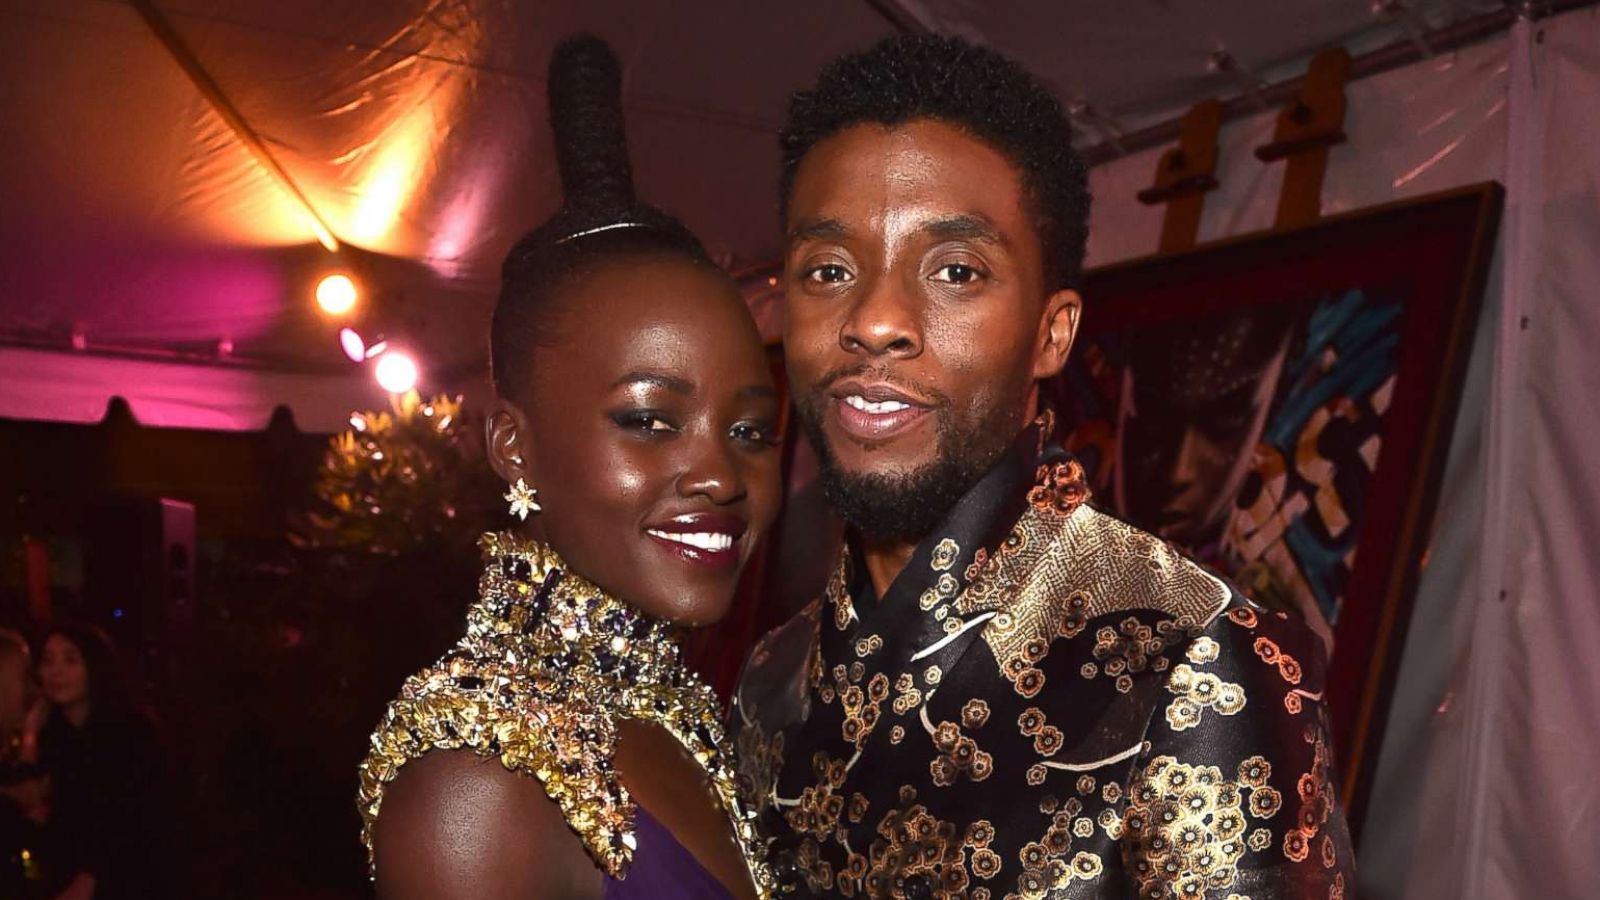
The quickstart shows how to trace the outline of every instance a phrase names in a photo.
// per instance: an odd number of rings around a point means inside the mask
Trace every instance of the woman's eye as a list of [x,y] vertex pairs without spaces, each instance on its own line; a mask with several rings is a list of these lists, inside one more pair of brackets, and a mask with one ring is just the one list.
[[939,267],[933,274],[933,280],[959,285],[971,283],[979,278],[981,274],[976,268],[970,265],[961,263],[951,263]]
[[656,413],[645,411],[633,411],[619,414],[613,417],[618,425],[626,429],[654,433],[671,433],[677,431],[677,426],[671,421]]
[[775,428],[767,425],[756,423],[740,423],[731,430],[731,436],[740,441],[775,446],[778,442]]
[[832,263],[828,263],[813,267],[804,274],[807,280],[828,284],[836,284],[850,280],[850,274],[844,266]]

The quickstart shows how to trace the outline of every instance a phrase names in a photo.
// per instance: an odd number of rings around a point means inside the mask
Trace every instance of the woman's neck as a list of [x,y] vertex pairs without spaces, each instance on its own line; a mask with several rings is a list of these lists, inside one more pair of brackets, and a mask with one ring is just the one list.
[[89,716],[90,709],[87,700],[81,700],[61,706],[62,713],[67,722],[76,728],[83,728]]

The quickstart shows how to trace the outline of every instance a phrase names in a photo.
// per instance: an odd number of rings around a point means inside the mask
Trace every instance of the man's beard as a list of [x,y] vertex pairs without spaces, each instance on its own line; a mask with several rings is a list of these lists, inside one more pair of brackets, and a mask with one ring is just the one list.
[[867,541],[919,543],[944,520],[953,506],[996,464],[1011,444],[1020,425],[1015,416],[1023,398],[995,397],[996,403],[970,424],[957,422],[946,397],[924,390],[923,395],[935,400],[935,460],[908,472],[893,474],[859,474],[841,471],[822,425],[827,403],[835,402],[825,388],[848,373],[834,373],[824,379],[807,394],[797,399],[797,411],[805,433],[818,458],[824,494],[832,508]]

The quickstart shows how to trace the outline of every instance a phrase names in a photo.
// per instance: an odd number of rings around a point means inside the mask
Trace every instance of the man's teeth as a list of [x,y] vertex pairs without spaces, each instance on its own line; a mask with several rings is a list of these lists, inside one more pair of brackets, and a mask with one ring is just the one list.
[[911,408],[910,404],[893,400],[887,400],[879,402],[869,401],[858,395],[847,395],[844,399],[847,404],[858,410],[875,415],[894,413]]
[[724,533],[689,533],[669,532],[653,529],[649,529],[648,533],[660,539],[681,543],[703,550],[714,552],[724,551],[730,548],[734,542],[734,536]]

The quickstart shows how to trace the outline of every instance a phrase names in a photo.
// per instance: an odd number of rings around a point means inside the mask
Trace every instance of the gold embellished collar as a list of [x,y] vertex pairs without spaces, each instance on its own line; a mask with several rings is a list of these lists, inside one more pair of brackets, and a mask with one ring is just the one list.
[[570,571],[550,547],[505,533],[482,538],[485,561],[478,601],[468,610],[466,635],[433,666],[407,679],[374,734],[362,768],[358,804],[363,817],[362,837],[372,861],[372,835],[385,788],[404,764],[434,749],[470,748],[483,757],[497,757],[509,770],[538,778],[599,867],[612,877],[623,878],[636,848],[633,803],[614,766],[618,718],[658,723],[683,745],[703,768],[734,830],[759,895],[770,896],[773,883],[748,801],[736,789],[734,762],[715,693],[683,665],[676,627],[649,617]]

